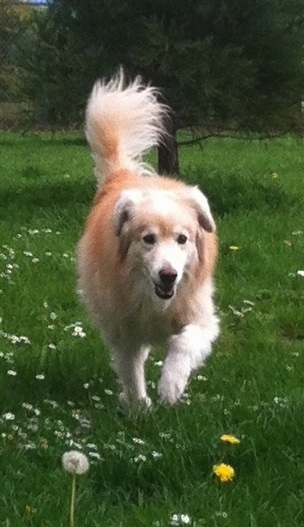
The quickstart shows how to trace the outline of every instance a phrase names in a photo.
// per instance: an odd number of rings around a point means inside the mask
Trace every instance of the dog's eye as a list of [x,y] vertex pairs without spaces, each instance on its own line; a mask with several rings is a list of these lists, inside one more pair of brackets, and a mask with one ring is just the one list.
[[179,234],[181,235],[178,235],[177,239],[177,243],[183,245],[187,242],[187,236],[183,234]]
[[154,234],[148,234],[144,236],[143,235],[143,240],[146,244],[153,245],[156,243],[156,235]]

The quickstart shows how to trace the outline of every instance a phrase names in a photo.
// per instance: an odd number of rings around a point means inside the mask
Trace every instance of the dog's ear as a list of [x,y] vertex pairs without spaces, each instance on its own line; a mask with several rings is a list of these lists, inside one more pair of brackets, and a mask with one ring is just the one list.
[[197,213],[198,221],[200,225],[205,231],[210,233],[216,231],[216,226],[210,210],[209,204],[207,199],[203,193],[199,190],[200,189],[196,186],[191,189],[191,195],[192,203],[194,203],[195,209]]
[[114,209],[113,220],[114,229],[115,233],[119,238],[119,253],[122,259],[126,257],[129,247],[131,243],[131,232],[129,228],[131,220],[134,214],[137,203],[141,200],[142,196],[140,191],[136,189],[130,189],[122,192],[116,204]]
[[115,206],[114,211],[113,219],[115,234],[118,236],[120,236],[125,223],[130,221],[134,212],[136,205],[141,199],[142,195],[140,191],[136,189],[130,189],[122,192]]

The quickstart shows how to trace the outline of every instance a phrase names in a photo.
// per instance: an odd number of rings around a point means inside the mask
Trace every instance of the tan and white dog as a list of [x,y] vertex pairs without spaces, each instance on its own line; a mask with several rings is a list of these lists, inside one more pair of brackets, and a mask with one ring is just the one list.
[[122,71],[109,82],[96,82],[88,103],[86,117],[86,135],[93,152],[96,176],[99,186],[78,250],[79,286],[86,304],[105,341],[112,350],[115,369],[123,388],[124,399],[131,404],[151,405],[147,395],[144,371],[145,362],[153,346],[165,344],[166,355],[158,388],[159,397],[163,403],[174,404],[181,398],[192,372],[204,363],[219,332],[219,324],[213,301],[213,275],[217,254],[217,242],[214,223],[206,197],[200,190],[175,179],[156,175],[151,168],[142,162],[142,155],[160,142],[164,132],[163,118],[168,110],[157,100],[158,92],[154,87],[143,85],[139,77],[126,86]]

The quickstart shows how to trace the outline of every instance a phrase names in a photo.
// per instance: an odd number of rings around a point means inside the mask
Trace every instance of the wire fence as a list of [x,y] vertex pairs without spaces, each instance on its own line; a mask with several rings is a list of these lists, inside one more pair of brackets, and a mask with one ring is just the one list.
[[[48,4],[47,0],[32,0],[28,1],[0,0],[0,130],[15,129],[22,128],[25,110],[31,111],[28,104],[24,99],[21,86],[20,77],[20,63],[18,60],[18,54],[26,32],[31,31],[31,23],[33,10],[42,9],[46,9]],[[28,47],[27,53],[31,54],[31,49]]]

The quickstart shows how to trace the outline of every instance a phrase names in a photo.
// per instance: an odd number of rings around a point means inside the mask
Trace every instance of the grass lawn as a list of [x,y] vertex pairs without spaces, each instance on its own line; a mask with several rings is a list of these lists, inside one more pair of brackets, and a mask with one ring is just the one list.
[[[81,450],[91,459],[90,471],[77,480],[76,527],[163,527],[173,525],[240,527],[304,527],[304,145],[304,141],[288,137],[270,141],[210,140],[201,147],[182,148],[181,153],[182,176],[191,183],[199,184],[209,198],[217,222],[220,244],[216,299],[221,318],[221,335],[206,366],[195,375],[182,402],[176,407],[168,408],[157,405],[155,384],[158,379],[162,357],[161,350],[148,361],[149,392],[155,404],[152,412],[136,416],[121,411],[118,402],[118,386],[108,356],[77,297],[74,253],[94,191],[92,162],[88,148],[78,135],[33,135],[1,134],[0,141],[0,514],[0,527],[60,527],[69,525],[70,476],[61,469],[61,454],[72,449]],[[221,483],[211,471],[221,461],[234,467],[235,477],[230,483]],[[239,445],[225,445],[219,438],[224,433],[235,434],[240,440]]]

